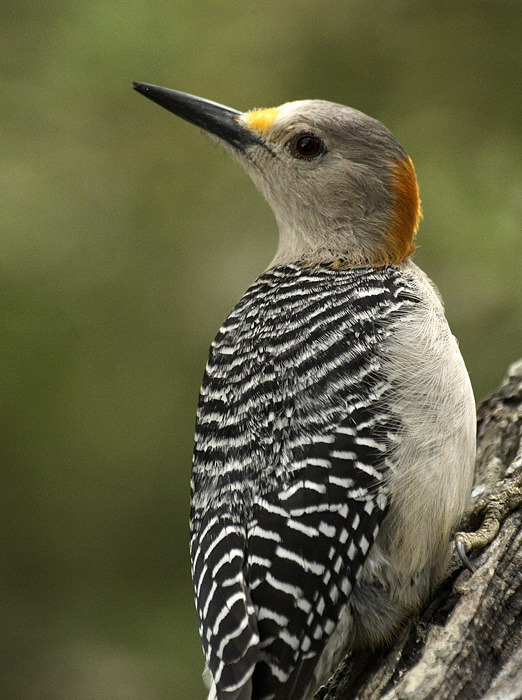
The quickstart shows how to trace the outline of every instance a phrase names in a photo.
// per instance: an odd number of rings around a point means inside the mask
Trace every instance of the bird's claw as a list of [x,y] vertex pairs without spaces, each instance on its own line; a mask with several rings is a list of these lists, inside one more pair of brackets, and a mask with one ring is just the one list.
[[465,533],[457,533],[456,538],[456,550],[459,557],[463,565],[473,574],[475,570],[468,557],[466,552],[465,545],[461,538],[457,539],[457,535],[462,535]]
[[474,513],[482,516],[482,524],[475,532],[457,532],[455,538],[457,554],[465,567],[473,574],[474,568],[466,554],[473,549],[482,548],[491,543],[498,533],[501,523],[511,511],[522,505],[522,475],[514,484],[500,493],[483,498],[473,509]]

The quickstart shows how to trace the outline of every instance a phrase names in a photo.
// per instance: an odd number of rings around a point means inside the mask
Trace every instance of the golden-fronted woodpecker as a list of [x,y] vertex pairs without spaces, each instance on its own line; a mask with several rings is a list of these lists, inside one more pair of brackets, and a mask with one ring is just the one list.
[[279,227],[279,246],[271,264],[239,301],[213,341],[199,399],[192,475],[191,544],[192,571],[199,628],[211,682],[209,700],[307,700],[347,650],[386,644],[444,576],[451,552],[450,536],[467,504],[473,477],[475,446],[475,405],[467,372],[435,286],[410,258],[421,209],[413,164],[391,132],[379,122],[352,108],[324,101],[305,100],[243,113],[185,93],[136,82],[138,92],[217,137],[250,175],[272,207]]

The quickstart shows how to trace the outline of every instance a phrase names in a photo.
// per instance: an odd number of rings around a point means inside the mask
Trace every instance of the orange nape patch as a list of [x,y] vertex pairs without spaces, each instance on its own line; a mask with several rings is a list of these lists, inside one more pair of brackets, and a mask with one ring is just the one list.
[[391,171],[392,190],[394,195],[394,213],[385,245],[386,249],[387,263],[395,264],[401,261],[411,254],[416,248],[413,239],[417,231],[422,212],[415,171],[410,157],[405,160],[399,160],[392,166]]
[[280,110],[280,107],[272,107],[274,108],[259,109],[255,109],[245,113],[239,119],[245,123],[250,129],[263,132],[269,129]]

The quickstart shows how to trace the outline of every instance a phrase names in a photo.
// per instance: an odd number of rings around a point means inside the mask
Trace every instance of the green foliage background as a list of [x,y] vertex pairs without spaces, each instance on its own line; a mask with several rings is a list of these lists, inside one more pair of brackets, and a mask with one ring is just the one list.
[[6,700],[194,700],[206,697],[200,678],[202,661],[190,586],[187,525],[192,434],[198,389],[210,340],[235,301],[271,259],[277,240],[272,213],[243,173],[198,131],[131,91],[131,80],[150,82],[198,94],[240,109],[275,105],[298,98],[321,98],[350,104],[385,122],[400,139],[416,165],[425,210],[416,260],[439,285],[479,398],[495,387],[509,362],[522,355],[520,267],[522,258],[522,149],[521,145],[522,5],[518,0],[433,1],[315,0],[192,2],[150,0],[34,1],[4,0],[0,32],[1,98],[0,179],[1,243],[0,266],[0,445],[2,460],[1,555],[0,696]]

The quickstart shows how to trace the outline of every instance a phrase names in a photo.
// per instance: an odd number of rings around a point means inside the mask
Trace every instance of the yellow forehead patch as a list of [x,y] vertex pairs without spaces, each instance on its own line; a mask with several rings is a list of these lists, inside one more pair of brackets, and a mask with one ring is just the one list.
[[250,129],[263,132],[269,129],[280,110],[280,107],[272,107],[274,108],[258,109],[252,110],[247,112],[240,118]]

